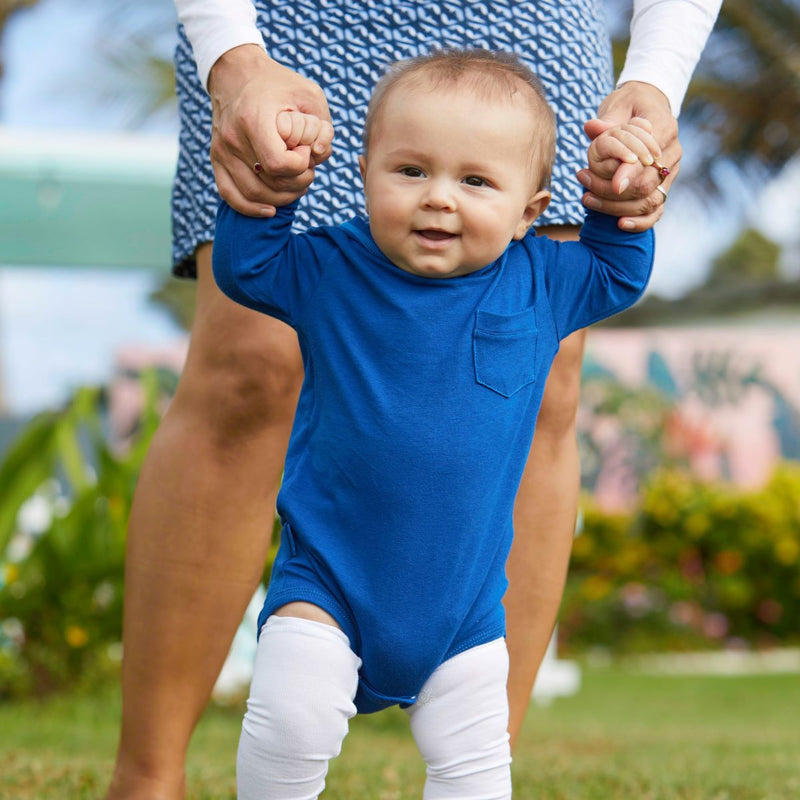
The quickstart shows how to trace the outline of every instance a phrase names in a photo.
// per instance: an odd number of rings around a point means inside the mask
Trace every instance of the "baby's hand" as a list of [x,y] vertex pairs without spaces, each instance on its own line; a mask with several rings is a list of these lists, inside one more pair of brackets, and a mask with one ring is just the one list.
[[613,169],[619,162],[632,163],[640,162],[645,166],[649,166],[661,156],[661,151],[652,133],[652,126],[648,120],[640,117],[634,117],[627,123],[613,127],[597,136],[589,146],[588,153],[590,167],[599,166],[612,159],[614,164],[605,165]]
[[307,148],[310,161],[313,154],[319,154],[329,148],[335,132],[331,123],[316,116],[295,110],[285,110],[278,113],[276,120],[277,131],[286,144],[287,149],[302,152],[302,148]]

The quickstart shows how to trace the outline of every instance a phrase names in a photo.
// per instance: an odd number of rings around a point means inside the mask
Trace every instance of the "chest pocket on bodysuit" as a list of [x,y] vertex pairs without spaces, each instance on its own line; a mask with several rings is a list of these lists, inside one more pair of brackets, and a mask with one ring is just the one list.
[[478,309],[473,337],[474,364],[477,382],[505,397],[510,397],[523,387],[534,381],[537,334],[535,312],[532,307],[513,314],[498,314]]

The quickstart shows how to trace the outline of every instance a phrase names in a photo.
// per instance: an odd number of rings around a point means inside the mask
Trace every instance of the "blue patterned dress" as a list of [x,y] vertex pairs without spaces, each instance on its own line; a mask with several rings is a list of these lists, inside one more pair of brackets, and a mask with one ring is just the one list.
[[[259,24],[270,56],[317,82],[326,93],[336,131],[334,156],[317,170],[316,180],[300,206],[297,227],[341,222],[363,211],[361,183],[357,165],[363,121],[372,89],[388,63],[436,48],[471,47],[513,51],[523,58],[541,79],[557,115],[559,136],[552,185],[553,199],[539,224],[579,224],[583,221],[580,186],[573,176],[585,164],[587,142],[581,128],[610,90],[612,80],[610,50],[602,0],[505,0],[501,2],[412,0],[408,2],[369,0],[277,0],[257,3]],[[198,245],[212,240],[218,199],[208,153],[211,127],[210,102],[198,79],[191,48],[181,28],[176,53],[177,89],[181,123],[179,159],[173,194],[173,259],[175,275],[194,276],[194,252]]]

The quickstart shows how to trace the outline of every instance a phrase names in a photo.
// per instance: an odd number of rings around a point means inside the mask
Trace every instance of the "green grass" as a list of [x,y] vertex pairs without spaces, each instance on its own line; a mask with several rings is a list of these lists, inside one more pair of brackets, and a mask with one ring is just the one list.
[[[514,758],[515,800],[789,800],[800,797],[800,680],[799,676],[709,677],[653,677],[612,670],[585,670],[583,690],[575,697],[560,700],[545,709],[533,706]],[[101,797],[110,773],[117,735],[119,705],[116,693],[108,691],[91,696],[71,696],[40,704],[0,705],[0,799],[7,800],[94,800]],[[341,757],[331,765],[325,800],[402,800],[420,798],[424,773],[409,733],[404,713],[394,710],[354,720]],[[188,765],[190,800],[234,799],[234,764],[241,709],[207,711],[192,743]]]

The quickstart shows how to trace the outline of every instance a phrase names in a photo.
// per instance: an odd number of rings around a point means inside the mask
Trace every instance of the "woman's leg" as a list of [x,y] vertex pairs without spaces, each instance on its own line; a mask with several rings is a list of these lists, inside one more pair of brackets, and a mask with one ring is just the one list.
[[211,274],[211,245],[198,249],[198,286],[196,315],[188,357],[176,394],[156,434],[140,477],[130,520],[125,587],[122,732],[116,767],[108,798],[115,800],[176,800],[184,794],[184,757],[191,733],[207,701],[241,618],[261,575],[271,537],[275,500],[302,376],[302,364],[294,331],[281,323],[233,303],[218,290]]
[[428,767],[423,800],[508,800],[511,796],[510,757],[506,684],[508,669],[508,656],[504,639],[499,639],[466,651],[445,662],[433,674],[424,685],[415,704],[408,709],[413,736]]
[[[563,341],[548,378],[532,445],[515,504],[515,536],[507,566],[509,585],[504,602],[507,618],[507,641],[510,663],[508,687],[512,748],[523,723],[535,679],[553,630],[564,587],[573,538],[578,504],[580,474],[575,427],[579,399],[580,377],[586,331],[579,331]],[[545,229],[547,236],[564,241],[577,239],[579,227],[564,226]]]
[[329,624],[290,616],[271,616],[262,628],[257,651],[253,678],[240,740],[237,761],[237,800],[315,800],[323,790],[329,761],[339,754],[350,720],[357,713],[353,702],[357,689],[360,660],[350,648],[347,636],[339,629]]

